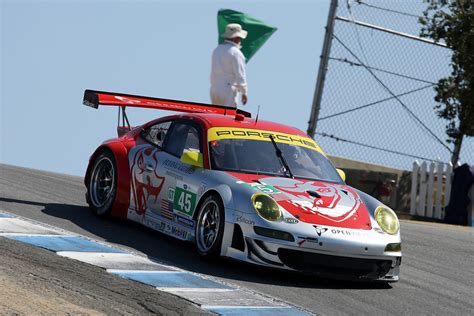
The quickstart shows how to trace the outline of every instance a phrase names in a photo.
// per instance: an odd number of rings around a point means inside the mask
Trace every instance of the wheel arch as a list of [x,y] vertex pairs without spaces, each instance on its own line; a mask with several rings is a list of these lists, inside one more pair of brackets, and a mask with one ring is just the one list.
[[195,208],[195,211],[193,215],[193,220],[197,221],[198,211],[204,202],[209,196],[213,195],[217,196],[220,200],[224,209],[224,217],[225,215],[225,205],[224,200],[221,195],[219,191],[215,189],[210,189],[204,193],[199,200]]

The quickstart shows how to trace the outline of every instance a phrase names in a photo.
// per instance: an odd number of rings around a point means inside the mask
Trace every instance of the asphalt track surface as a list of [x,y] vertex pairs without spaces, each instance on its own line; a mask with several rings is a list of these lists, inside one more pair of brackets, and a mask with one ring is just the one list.
[[104,220],[96,218],[89,210],[84,198],[85,188],[81,178],[0,164],[0,209],[93,238],[116,244],[144,254],[160,262],[176,266],[182,269],[217,278],[280,299],[318,314],[340,315],[369,314],[460,314],[465,315],[474,313],[474,229],[447,225],[402,221],[403,256],[400,281],[389,285],[326,280],[282,271],[265,269],[228,260],[209,262],[201,260],[191,244],[182,242],[127,221],[114,219]]

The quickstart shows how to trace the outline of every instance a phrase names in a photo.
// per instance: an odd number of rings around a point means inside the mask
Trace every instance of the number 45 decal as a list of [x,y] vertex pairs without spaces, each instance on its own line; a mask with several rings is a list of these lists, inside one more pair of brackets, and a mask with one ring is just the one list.
[[175,190],[173,204],[173,209],[177,211],[185,214],[190,217],[193,215],[196,203],[196,194],[192,192],[176,187]]

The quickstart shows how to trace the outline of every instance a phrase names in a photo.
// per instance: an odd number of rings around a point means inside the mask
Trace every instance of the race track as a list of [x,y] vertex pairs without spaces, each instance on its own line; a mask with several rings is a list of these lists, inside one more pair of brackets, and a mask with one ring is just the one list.
[[474,310],[474,228],[402,221],[403,259],[401,269],[401,281],[390,285],[366,284],[318,279],[293,273],[263,269],[226,260],[215,262],[204,262],[194,253],[192,245],[178,241],[130,222],[119,220],[101,220],[92,215],[85,202],[85,189],[82,178],[27,169],[0,164],[0,209],[77,233],[132,249],[164,263],[176,266],[182,269],[207,275],[281,299],[318,314],[440,314],[472,314]]

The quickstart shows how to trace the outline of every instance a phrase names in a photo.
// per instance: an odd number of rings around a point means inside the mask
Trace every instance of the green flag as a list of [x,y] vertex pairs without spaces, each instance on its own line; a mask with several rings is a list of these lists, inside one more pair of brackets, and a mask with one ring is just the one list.
[[218,29],[219,37],[218,41],[220,45],[224,40],[223,34],[224,34],[226,25],[232,23],[237,23],[241,25],[244,30],[248,31],[247,38],[242,40],[241,45],[242,46],[241,50],[247,61],[248,62],[251,58],[277,29],[278,28],[271,26],[244,13],[228,9],[222,9],[218,11]]

